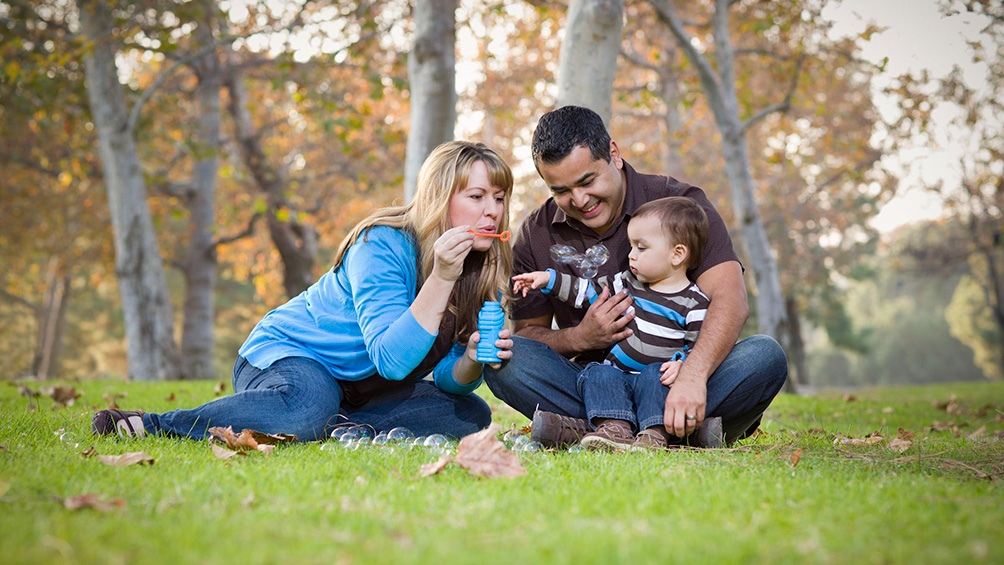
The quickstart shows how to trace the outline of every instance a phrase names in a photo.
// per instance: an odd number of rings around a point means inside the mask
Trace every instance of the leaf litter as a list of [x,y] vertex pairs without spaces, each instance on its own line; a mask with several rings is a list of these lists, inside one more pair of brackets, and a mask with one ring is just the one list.
[[455,463],[468,470],[470,474],[490,478],[512,478],[524,475],[526,471],[520,462],[516,453],[510,450],[498,439],[497,435],[501,428],[497,423],[492,423],[488,428],[468,435],[461,439],[458,445],[456,456],[442,455],[438,461],[421,466],[420,476],[426,477],[440,473],[450,462]]

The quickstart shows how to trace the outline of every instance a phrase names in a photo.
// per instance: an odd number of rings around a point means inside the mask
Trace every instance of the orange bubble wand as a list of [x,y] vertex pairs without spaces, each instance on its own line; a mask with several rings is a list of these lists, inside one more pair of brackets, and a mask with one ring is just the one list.
[[506,230],[500,233],[489,233],[477,232],[472,229],[467,230],[477,237],[492,237],[500,239],[500,241],[505,242],[509,241],[511,234],[509,230]]

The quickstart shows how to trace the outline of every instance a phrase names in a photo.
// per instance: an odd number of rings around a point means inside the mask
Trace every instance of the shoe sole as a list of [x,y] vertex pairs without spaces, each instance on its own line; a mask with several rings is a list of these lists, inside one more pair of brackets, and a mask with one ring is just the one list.
[[581,445],[591,450],[621,452],[623,452],[631,448],[633,444],[631,443],[619,443],[613,440],[607,438],[596,436],[584,437],[580,442]]

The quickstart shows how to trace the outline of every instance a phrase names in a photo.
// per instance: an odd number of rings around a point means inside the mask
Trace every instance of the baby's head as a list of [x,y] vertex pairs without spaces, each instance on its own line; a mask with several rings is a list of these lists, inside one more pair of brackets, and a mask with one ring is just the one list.
[[660,226],[669,248],[682,244],[687,250],[685,268],[689,270],[698,265],[708,236],[708,221],[706,213],[695,200],[685,197],[674,196],[662,198],[645,203],[632,214],[631,220],[648,217],[655,219]]

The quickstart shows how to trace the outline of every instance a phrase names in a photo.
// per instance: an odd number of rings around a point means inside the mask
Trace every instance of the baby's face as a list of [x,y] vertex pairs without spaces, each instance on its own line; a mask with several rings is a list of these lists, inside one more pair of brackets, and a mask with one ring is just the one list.
[[639,281],[652,285],[670,277],[682,267],[674,266],[673,256],[677,246],[675,242],[670,242],[656,215],[648,215],[631,219],[627,229],[631,250],[629,257],[629,265],[632,272]]

